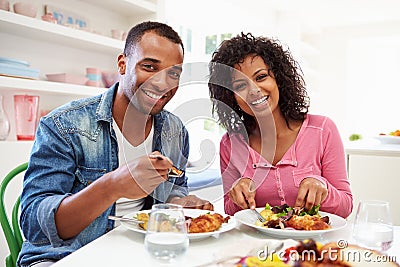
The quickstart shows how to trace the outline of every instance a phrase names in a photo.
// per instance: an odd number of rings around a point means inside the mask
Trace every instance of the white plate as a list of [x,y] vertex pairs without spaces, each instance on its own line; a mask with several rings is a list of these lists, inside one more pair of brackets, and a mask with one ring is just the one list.
[[[256,215],[248,209],[242,210],[234,214],[234,216],[238,222],[256,229],[267,234],[271,236],[278,237],[292,238],[296,239],[303,238],[307,238],[323,234],[341,229],[347,225],[347,221],[341,217],[336,215],[325,212],[318,212],[322,216],[328,216],[330,220],[330,224],[332,228],[325,230],[311,230],[309,231],[305,230],[283,229],[276,229],[263,227],[255,225],[255,221],[257,220]],[[257,211],[261,212],[265,208],[256,208]]]
[[29,67],[29,63],[27,61],[19,60],[11,58],[0,57],[0,63],[2,63],[14,66],[21,67]]
[[[230,215],[230,218],[227,223],[223,223],[220,228],[216,231],[212,232],[200,233],[189,233],[188,236],[190,240],[202,239],[205,238],[225,232],[233,229],[236,225],[236,221],[234,217]],[[194,218],[207,213],[213,213],[213,211],[206,210],[192,209],[183,209],[184,211],[185,216],[191,217]],[[141,228],[138,224],[121,221],[121,224],[128,229],[132,230],[133,231],[145,234],[147,232]],[[151,211],[149,210],[142,210],[144,211],[139,211],[127,214],[123,217],[133,218],[137,213],[148,213]],[[229,215],[219,213],[225,218]]]
[[378,136],[374,137],[382,143],[385,144],[400,144],[400,136],[383,135]]

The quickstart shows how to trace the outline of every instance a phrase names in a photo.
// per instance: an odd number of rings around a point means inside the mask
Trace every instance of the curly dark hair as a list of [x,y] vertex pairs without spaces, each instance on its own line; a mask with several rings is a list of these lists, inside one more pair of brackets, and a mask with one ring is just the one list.
[[[223,41],[216,51],[212,54],[212,59],[209,65],[210,77],[208,85],[211,98],[213,102],[213,114],[217,113],[219,122],[229,132],[242,132],[245,129],[248,133],[256,127],[256,119],[241,110],[238,105],[232,90],[232,75],[234,71],[234,65],[242,63],[247,56],[260,56],[269,69],[276,81],[279,91],[279,106],[288,126],[290,120],[303,120],[308,112],[309,104],[309,98],[306,91],[303,76],[300,66],[293,58],[289,50],[285,50],[278,40],[265,37],[255,37],[250,33],[242,33],[228,40]],[[246,122],[243,129],[242,119]]]
[[166,38],[172,42],[181,45],[183,52],[184,50],[184,46],[180,37],[176,31],[170,26],[166,24],[158,22],[151,21],[147,21],[138,24],[131,28],[128,34],[126,39],[124,51],[124,55],[127,56],[131,55],[133,50],[132,48],[140,41],[143,35],[147,32],[153,31],[160,36]]

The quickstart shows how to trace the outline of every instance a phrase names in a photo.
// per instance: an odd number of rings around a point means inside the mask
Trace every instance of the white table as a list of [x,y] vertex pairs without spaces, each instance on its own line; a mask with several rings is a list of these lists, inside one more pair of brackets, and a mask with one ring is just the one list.
[[[74,266],[142,266],[157,266],[149,258],[144,248],[144,235],[127,229],[123,226],[120,226],[56,263],[53,267]],[[180,266],[194,266],[207,263],[225,255],[231,255],[239,253],[244,256],[249,250],[271,238],[265,234],[259,232],[247,226],[239,225],[235,229],[219,235],[219,237],[211,237],[204,239],[190,242],[190,246]],[[320,238],[315,238],[315,240],[325,243],[329,241],[336,241],[342,238],[352,244],[351,231],[351,224],[343,229],[327,234]],[[387,255],[396,257],[397,262],[400,262],[400,226],[395,226],[395,235],[393,247],[387,253]]]

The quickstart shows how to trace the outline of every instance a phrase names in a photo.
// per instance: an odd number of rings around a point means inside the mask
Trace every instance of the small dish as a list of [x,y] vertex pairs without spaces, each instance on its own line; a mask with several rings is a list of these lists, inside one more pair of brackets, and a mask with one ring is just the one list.
[[30,17],[35,18],[37,13],[37,7],[32,4],[28,2],[17,2],[13,5],[14,11],[15,13],[23,15]]
[[39,77],[39,70],[24,66],[18,65],[9,64],[0,62],[0,75],[3,76],[17,77],[21,78],[36,79]]
[[83,75],[79,75],[64,73],[60,73],[58,74],[46,74],[46,76],[49,81],[58,82],[75,84],[80,85],[85,85],[88,80],[88,78]]
[[378,140],[383,144],[400,144],[400,136],[385,135],[382,135],[378,136],[373,137]]
[[0,57],[0,63],[11,65],[18,67],[29,67],[29,63],[26,61],[14,59],[12,58]]
[[89,79],[85,84],[88,86],[96,87],[100,87],[101,84],[100,81],[96,81],[92,80]]

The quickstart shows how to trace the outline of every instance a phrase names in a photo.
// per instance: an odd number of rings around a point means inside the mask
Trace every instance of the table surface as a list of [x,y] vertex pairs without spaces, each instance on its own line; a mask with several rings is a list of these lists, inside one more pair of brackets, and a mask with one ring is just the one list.
[[[158,266],[150,258],[144,248],[144,234],[129,230],[123,226],[119,226],[108,233],[97,239],[56,263],[53,267],[73,266]],[[166,265],[169,266],[197,266],[202,264],[206,264],[221,258],[234,255],[245,256],[251,249],[262,247],[268,239],[276,239],[258,231],[251,227],[238,224],[235,229],[218,235],[199,240],[190,241],[189,248],[181,263],[177,265]],[[350,244],[354,242],[351,236],[352,227],[350,223],[344,228],[313,239],[322,243],[333,242],[344,240]],[[400,263],[400,226],[394,226],[394,240],[392,248],[385,254]]]

